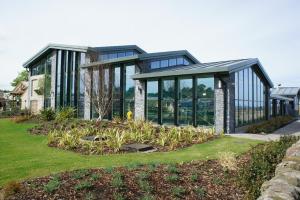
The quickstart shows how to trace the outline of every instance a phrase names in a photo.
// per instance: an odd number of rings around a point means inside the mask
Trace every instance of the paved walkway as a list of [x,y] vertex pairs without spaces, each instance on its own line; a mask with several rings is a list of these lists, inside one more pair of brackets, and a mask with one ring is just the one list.
[[237,137],[253,139],[265,141],[277,140],[281,137],[279,136],[287,135],[291,135],[300,136],[300,120],[298,120],[294,122],[279,129],[274,132],[275,133],[263,135],[261,134],[255,134],[243,133],[227,134],[225,135],[229,135],[233,137]]

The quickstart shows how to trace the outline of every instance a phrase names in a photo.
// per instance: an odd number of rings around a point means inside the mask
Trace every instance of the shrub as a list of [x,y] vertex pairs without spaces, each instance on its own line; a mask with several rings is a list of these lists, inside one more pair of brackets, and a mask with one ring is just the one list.
[[55,119],[55,111],[51,108],[47,108],[42,110],[41,109],[40,114],[42,119],[46,121],[50,121]]
[[93,186],[91,182],[87,181],[82,181],[84,182],[78,183],[79,184],[75,185],[75,188],[74,186],[75,190],[79,190],[88,189],[92,187]]
[[172,174],[174,175],[170,175],[166,177],[166,181],[171,182],[175,182],[179,180],[179,176],[176,174]]
[[178,173],[181,171],[175,166],[177,165],[169,165],[167,169],[168,172],[171,173]]
[[91,177],[92,180],[95,181],[96,181],[101,178],[101,175],[99,174],[92,174]]
[[270,179],[274,176],[276,165],[281,162],[284,156],[287,149],[300,138],[292,136],[284,136],[286,137],[281,137],[279,141],[274,141],[262,144],[257,146],[250,151],[250,159],[249,163],[245,163],[240,169],[239,174],[239,181],[241,185],[247,190],[246,197],[248,199],[255,199],[259,197],[260,193],[260,188],[263,182]]
[[206,191],[205,189],[201,187],[197,187],[197,189],[196,187],[194,191],[196,195],[199,199],[203,199],[205,197]]
[[74,118],[76,110],[74,108],[70,107],[64,107],[60,109],[57,114],[55,120],[59,122],[62,121],[63,121]]
[[49,192],[47,193],[51,193],[58,189],[60,186],[60,181],[58,177],[54,177],[45,185],[44,186],[44,191]]
[[236,170],[237,168],[237,161],[235,155],[235,153],[231,152],[219,152],[218,155],[218,160],[220,164],[226,172],[226,170]]
[[175,186],[177,187],[173,187],[171,191],[173,196],[175,197],[179,197],[180,198],[184,195],[186,191],[183,187],[179,186]]
[[271,118],[270,120],[266,121],[256,124],[252,125],[247,128],[246,132],[251,133],[255,133],[253,134],[260,133],[271,133],[275,131],[276,129],[280,128],[285,125],[292,121],[294,118],[290,116],[278,116],[280,117]]
[[89,174],[89,171],[86,169],[81,169],[74,171],[72,174],[72,178],[75,179],[81,179]]
[[105,172],[110,174],[114,172],[114,168],[113,167],[109,167],[104,169]]
[[192,180],[190,181],[197,182],[198,180],[198,174],[195,172],[193,172],[190,178]]
[[111,181],[112,186],[118,189],[121,189],[124,185],[124,181],[123,183],[124,176],[120,173],[118,172],[113,175],[112,183]]
[[145,194],[144,196],[139,199],[142,200],[154,200],[155,199],[152,195],[148,194]]
[[7,197],[17,193],[21,191],[22,187],[22,185],[20,183],[15,181],[12,181],[7,184],[5,186],[3,192],[4,190],[4,197]]

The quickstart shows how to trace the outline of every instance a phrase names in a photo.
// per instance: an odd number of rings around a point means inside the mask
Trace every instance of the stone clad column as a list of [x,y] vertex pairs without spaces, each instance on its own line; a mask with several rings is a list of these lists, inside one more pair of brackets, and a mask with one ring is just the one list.
[[219,78],[215,78],[215,86],[214,90],[215,96],[215,129],[217,134],[224,132],[224,92],[223,88],[219,88],[219,83],[220,79]]
[[[135,120],[141,119],[144,120],[144,118],[145,112],[144,114],[145,106],[145,81],[141,80],[135,80],[135,95],[134,112],[134,116]],[[139,73],[139,69],[140,68],[136,67],[136,72]]]

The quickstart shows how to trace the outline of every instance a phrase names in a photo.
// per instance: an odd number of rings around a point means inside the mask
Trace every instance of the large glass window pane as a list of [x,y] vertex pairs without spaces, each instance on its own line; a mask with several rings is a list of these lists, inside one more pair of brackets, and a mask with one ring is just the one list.
[[169,65],[168,64],[168,60],[162,60],[160,64],[160,65],[163,69],[163,67],[168,67]]
[[150,67],[151,69],[155,69],[160,68],[160,61],[153,61],[152,63],[151,61]]
[[[92,95],[99,95],[100,93],[100,81],[99,68],[94,68],[92,74],[92,91],[93,89]],[[95,106],[97,102],[96,101],[96,100],[91,102],[92,104],[92,118],[98,118],[98,116],[99,116],[97,111],[96,110],[97,108]]]
[[167,124],[174,124],[174,120],[175,102],[175,81],[173,80],[163,80],[162,83],[162,99],[161,103],[162,109],[162,123]]
[[189,65],[189,61],[186,59],[184,59],[184,65]]
[[148,81],[147,84],[147,120],[158,123],[158,81]]
[[169,66],[176,66],[176,58],[172,59],[169,59]]
[[127,112],[130,111],[133,113],[134,113],[134,95],[135,85],[134,80],[130,77],[135,74],[135,65],[130,65],[125,67],[125,81],[126,79],[125,86],[125,96],[124,107],[124,111],[125,117],[127,116]]
[[178,57],[180,58],[177,58],[177,65],[183,65],[183,61],[184,62],[182,57]]
[[126,56],[133,56],[135,54],[131,51],[127,51],[126,54]]
[[120,67],[115,67],[113,70],[113,91],[112,112],[112,116],[115,117],[120,116],[120,101],[121,97],[120,80]]
[[202,78],[197,78],[197,85],[196,92],[197,96],[196,107],[196,121],[197,125],[214,125],[214,78],[212,77],[204,77]]
[[123,57],[125,57],[125,52],[119,52],[117,55],[118,58]]
[[193,105],[193,83],[192,79],[180,79],[179,82],[179,107],[178,105],[179,113],[179,124],[192,125],[193,123],[192,118],[193,108],[192,103]]
[[245,124],[244,123],[244,105],[243,107],[244,103],[244,74],[242,69],[240,72],[239,70],[239,120],[241,125]]

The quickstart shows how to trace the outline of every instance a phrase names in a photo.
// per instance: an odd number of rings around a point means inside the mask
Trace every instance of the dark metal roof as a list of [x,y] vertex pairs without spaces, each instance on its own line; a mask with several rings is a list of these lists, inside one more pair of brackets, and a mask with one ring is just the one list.
[[267,81],[271,88],[272,86],[273,88],[273,84],[269,77],[260,63],[258,59],[254,58],[249,58],[251,59],[246,59],[232,60],[216,62],[205,63],[201,63],[193,65],[183,66],[171,68],[168,68],[165,70],[157,72],[153,72],[137,74],[132,76],[133,79],[144,79],[158,77],[174,76],[183,75],[201,74],[206,73],[228,72],[231,73],[249,67],[253,65],[257,65]]
[[180,50],[178,51],[174,51],[158,52],[152,53],[140,54],[139,57],[140,60],[156,59],[165,58],[163,57],[178,56],[185,56],[190,59],[196,64],[200,63],[195,57],[186,50]]
[[294,101],[292,100],[294,99],[290,98],[284,96],[272,94],[270,96],[271,99],[283,100]]
[[136,60],[138,59],[138,55],[132,55],[134,56],[129,56],[123,57],[112,59],[101,61],[93,62],[85,64],[80,65],[81,68],[85,68],[94,67],[101,65],[105,65],[110,64],[126,62]]
[[23,66],[24,67],[26,68],[27,67],[32,63],[38,59],[42,56],[49,52],[52,49],[56,49],[67,50],[83,52],[87,52],[88,49],[90,49],[90,47],[84,46],[69,45],[59,44],[50,43],[39,51],[33,56],[24,63]]
[[280,88],[276,88],[272,89],[271,94],[274,95],[289,96],[295,96],[299,94],[300,92],[300,87],[278,87]]
[[93,47],[96,51],[100,52],[115,51],[130,50],[135,50],[139,52],[140,53],[148,53],[136,45],[123,45],[121,46],[114,46],[98,47]]

